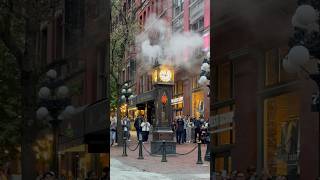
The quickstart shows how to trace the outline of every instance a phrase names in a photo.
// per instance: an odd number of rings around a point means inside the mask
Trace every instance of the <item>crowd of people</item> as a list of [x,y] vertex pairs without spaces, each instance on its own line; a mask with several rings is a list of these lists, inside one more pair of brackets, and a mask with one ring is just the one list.
[[[172,122],[172,130],[174,131],[176,138],[176,142],[179,144],[188,143],[192,143],[190,142],[197,143],[199,140],[203,143],[209,143],[208,127],[209,127],[208,121],[205,120],[203,116],[201,116],[198,118],[187,116],[176,116]],[[134,127],[136,131],[137,140],[141,139],[144,143],[148,142],[148,138],[151,130],[152,130],[152,125],[147,119],[144,115],[138,115],[134,120]],[[117,135],[117,119],[114,115],[110,119],[111,122],[110,127],[111,134],[110,137],[110,146],[116,145]],[[121,124],[123,132],[123,137],[126,137],[127,140],[130,141],[130,134],[131,122],[129,118],[126,116],[121,119]]]
[[[84,180],[109,180],[110,178],[110,176],[109,167],[104,167],[102,170],[102,175],[100,177],[94,172],[96,171],[90,171],[87,173],[86,174],[86,178],[85,176]],[[57,176],[53,171],[49,171],[43,174],[39,174],[36,180],[63,180],[67,179],[64,175],[60,175],[60,176],[58,179]],[[75,179],[84,179],[82,178],[76,178],[72,177]],[[1,178],[0,180],[2,180]]]
[[208,121],[204,121],[206,120],[201,115],[200,118],[196,118],[188,116],[177,116],[172,123],[172,130],[175,132],[176,136],[176,140],[178,144],[189,143],[191,143],[192,139],[192,134],[194,134],[193,141],[196,144],[199,140],[203,143],[208,143],[209,141],[208,129],[209,125]]

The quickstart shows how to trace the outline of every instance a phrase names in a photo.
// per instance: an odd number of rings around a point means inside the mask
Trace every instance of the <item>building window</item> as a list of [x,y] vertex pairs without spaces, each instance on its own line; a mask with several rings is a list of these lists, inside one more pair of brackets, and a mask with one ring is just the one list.
[[213,126],[213,136],[214,138],[213,143],[216,147],[217,146],[228,144],[233,144],[235,141],[235,133],[234,129],[235,127],[233,119],[234,105],[230,105],[230,106],[223,107],[216,110],[214,118],[212,128]]
[[176,16],[180,14],[183,10],[183,8],[184,0],[175,0],[173,1],[174,11],[174,16]]
[[194,31],[199,32],[197,31],[202,31],[204,28],[204,17],[203,16],[198,19],[192,24],[191,25],[191,30]]
[[130,63],[130,67],[129,65],[130,69],[129,72],[130,76],[130,80],[132,81],[133,84],[135,82],[136,68],[136,64],[135,60],[131,60]]
[[198,81],[200,77],[200,75],[199,75],[192,77],[192,89],[195,90],[200,88],[200,83],[199,85]]
[[299,123],[299,111],[300,107],[299,96],[295,93],[289,93],[265,99],[264,102],[264,157],[266,167],[271,172],[273,176],[284,175],[294,175],[298,173],[299,165],[300,138]]
[[293,80],[297,78],[295,74],[290,74],[285,71],[282,65],[282,62],[288,52],[288,48],[276,48],[278,49],[273,49],[266,52],[265,57],[265,87],[277,85],[283,83],[285,83]]
[[226,62],[228,63],[220,64],[216,65],[215,68],[216,75],[215,80],[216,83],[217,81],[217,85],[215,87],[215,95],[217,100],[220,101],[225,101],[230,99],[233,98],[233,72],[232,65],[230,62]]
[[174,86],[174,95],[179,95],[183,94],[183,82],[184,81],[180,80],[176,82]]

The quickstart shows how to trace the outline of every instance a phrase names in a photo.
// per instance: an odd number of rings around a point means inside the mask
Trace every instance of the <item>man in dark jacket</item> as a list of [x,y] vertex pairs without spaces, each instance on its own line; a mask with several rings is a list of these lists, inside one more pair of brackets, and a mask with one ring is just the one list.
[[143,121],[142,122],[142,118],[140,115],[135,119],[134,126],[136,130],[137,136],[137,140],[139,140],[139,133],[140,135],[142,131],[141,124]]
[[180,116],[177,121],[177,143],[180,144],[181,144],[183,136],[184,126],[184,122],[182,118]]
[[194,139],[195,137],[194,142],[195,143],[197,143],[197,140],[200,140],[201,127],[202,125],[201,121],[199,119],[195,119],[194,121],[195,133]]

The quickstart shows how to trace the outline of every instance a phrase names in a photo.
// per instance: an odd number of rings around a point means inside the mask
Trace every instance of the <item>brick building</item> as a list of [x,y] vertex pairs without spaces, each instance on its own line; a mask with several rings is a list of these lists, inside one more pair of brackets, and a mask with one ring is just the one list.
[[258,173],[265,169],[269,171],[271,175],[286,175],[290,179],[297,179],[299,174],[300,179],[315,179],[317,175],[318,137],[319,129],[317,129],[319,121],[317,115],[310,110],[311,96],[316,87],[311,80],[305,80],[304,75],[300,76],[289,74],[282,68],[282,62],[288,51],[288,42],[293,31],[291,24],[291,18],[297,5],[293,1],[275,2],[269,2],[245,3],[232,3],[217,2],[212,5],[212,23],[214,35],[214,49],[211,70],[211,75],[216,85],[210,90],[214,93],[214,101],[211,101],[210,108],[211,131],[213,132],[211,144],[211,172],[225,170],[229,171],[236,170],[245,172],[247,167],[252,165],[257,167]]
[[[60,77],[64,80],[70,91],[72,103],[77,109],[78,113],[70,119],[64,119],[60,126],[61,132],[61,136],[58,141],[60,164],[60,174],[70,179],[82,177],[90,170],[95,170],[97,174],[101,174],[101,169],[109,164],[109,149],[106,143],[109,138],[108,127],[108,116],[109,102],[107,97],[108,91],[108,66],[108,40],[110,24],[109,19],[111,10],[109,1],[99,0],[67,0],[60,1],[54,7],[54,14],[41,24],[38,42],[39,53],[39,61],[48,67],[48,69],[55,69]],[[92,140],[102,142],[100,148],[91,144]]]
[[[136,18],[143,30],[146,19],[152,14],[156,14],[158,18],[164,19],[171,25],[172,33],[186,31],[194,31],[202,35],[205,43],[202,50],[208,51],[210,47],[210,34],[209,30],[210,22],[210,11],[209,0],[195,0],[191,1],[187,0],[175,0],[171,1],[157,0],[144,1],[144,6],[136,13]],[[209,108],[203,108],[205,107],[209,107],[209,98],[207,97],[208,89],[199,86],[198,82],[201,64],[205,53],[199,50],[197,56],[191,61],[197,61],[196,72],[188,73],[182,69],[175,68],[175,82],[172,101],[173,111],[173,117],[177,115],[187,115],[199,117],[203,109],[206,120],[209,118]],[[149,121],[152,121],[154,112],[154,102],[153,87],[151,73],[141,71],[139,64],[137,62],[135,49],[133,46],[131,53],[128,53],[125,59],[127,66],[123,69],[121,81],[124,82],[131,81],[134,91],[137,96],[136,98],[132,100],[129,106],[129,111],[131,118],[136,117],[138,113],[146,114]],[[142,1],[124,1],[124,5],[128,8],[139,5]]]

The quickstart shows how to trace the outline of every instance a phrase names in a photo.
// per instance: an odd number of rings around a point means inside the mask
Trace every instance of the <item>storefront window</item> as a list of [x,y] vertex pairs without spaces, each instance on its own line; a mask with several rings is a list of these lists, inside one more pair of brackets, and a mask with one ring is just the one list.
[[201,117],[200,116],[200,115],[204,115],[204,92],[202,91],[197,91],[192,93],[192,115],[197,118]]
[[299,117],[299,101],[298,97],[296,93],[289,93],[278,96],[265,99],[264,104],[264,155],[265,163],[264,165],[269,171],[275,173],[272,175],[296,175],[299,169],[298,162],[300,144]]
[[297,75],[290,74],[285,71],[282,65],[282,62],[288,52],[288,48],[286,47],[284,48],[279,48],[270,50],[266,52],[265,57],[265,86],[273,86],[282,83],[290,81],[295,79]]
[[234,136],[235,138],[234,131],[233,112],[229,105],[228,107],[225,107],[218,109],[216,114],[214,117],[214,121],[212,126],[213,128],[213,134],[215,141],[214,140],[214,145],[218,146],[221,145],[230,144],[234,143]]

